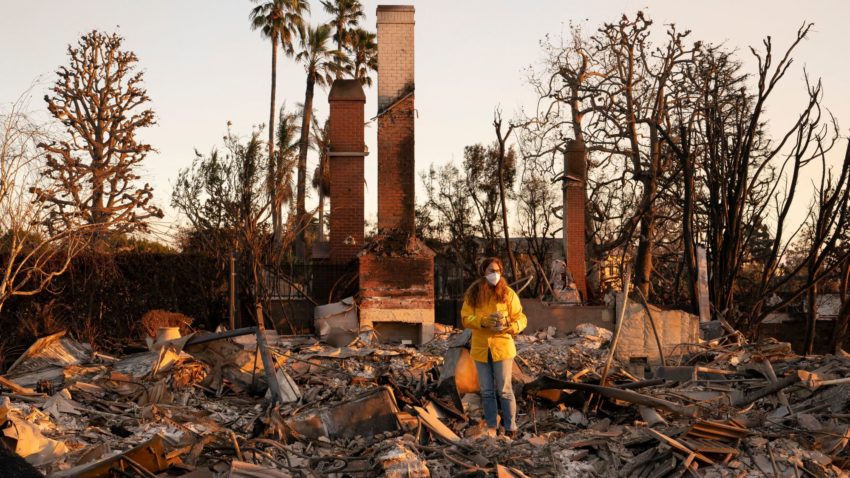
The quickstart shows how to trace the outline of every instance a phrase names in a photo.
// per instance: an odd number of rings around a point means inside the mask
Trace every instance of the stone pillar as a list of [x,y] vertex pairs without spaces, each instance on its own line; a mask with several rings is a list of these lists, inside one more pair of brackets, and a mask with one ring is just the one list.
[[565,159],[565,174],[563,183],[564,193],[564,236],[565,260],[568,270],[572,275],[583,301],[587,301],[585,220],[586,208],[586,151],[583,143],[576,140],[569,140],[566,146]]
[[378,231],[396,231],[411,234],[415,231],[414,201],[415,180],[414,137],[414,7],[410,5],[379,5],[377,10],[378,82]]
[[328,138],[329,142],[330,192],[330,262],[341,264],[353,260],[364,245],[364,157],[366,155],[364,139],[364,113],[365,95],[359,81],[350,79],[344,80],[338,79],[333,82],[328,98],[330,110]]

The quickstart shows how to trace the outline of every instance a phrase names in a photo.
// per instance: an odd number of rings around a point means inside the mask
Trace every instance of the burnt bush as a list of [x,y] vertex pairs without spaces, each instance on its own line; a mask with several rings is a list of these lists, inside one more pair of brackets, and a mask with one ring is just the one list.
[[148,311],[156,309],[184,314],[194,319],[194,328],[214,328],[227,314],[227,289],[223,274],[214,258],[204,255],[164,252],[124,252],[113,254],[87,253],[76,258],[70,270],[55,280],[48,291],[32,297],[14,297],[0,315],[0,364],[20,352],[37,337],[63,330],[82,342],[86,342],[101,350],[117,350],[130,339],[139,339],[143,333],[141,318]]

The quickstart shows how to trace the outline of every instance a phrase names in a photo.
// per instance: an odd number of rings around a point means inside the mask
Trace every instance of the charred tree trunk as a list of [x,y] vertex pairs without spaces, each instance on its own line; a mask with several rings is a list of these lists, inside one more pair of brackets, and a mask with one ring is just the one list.
[[684,198],[682,224],[684,249],[683,254],[684,269],[687,277],[687,285],[691,308],[691,312],[698,313],[699,309],[699,299],[698,278],[696,266],[695,242],[693,226],[695,209],[694,192],[695,184],[693,166],[693,160],[691,156],[684,126],[679,133],[682,140],[682,149],[681,162],[684,179]]
[[506,142],[513,129],[513,125],[509,126],[503,137],[501,116],[497,109],[494,119],[493,125],[496,131],[498,146],[498,174],[501,215],[505,245],[511,268],[511,282],[516,281],[518,276],[517,263],[510,242],[510,236],[507,212],[505,179],[506,157]]
[[273,242],[276,250],[279,248],[281,239],[281,211],[277,200],[276,163],[274,141],[275,133],[276,85],[277,43],[277,36],[272,34],[272,55],[271,78],[270,107],[269,120],[268,143],[269,158],[267,182],[268,186],[269,202],[272,206]]

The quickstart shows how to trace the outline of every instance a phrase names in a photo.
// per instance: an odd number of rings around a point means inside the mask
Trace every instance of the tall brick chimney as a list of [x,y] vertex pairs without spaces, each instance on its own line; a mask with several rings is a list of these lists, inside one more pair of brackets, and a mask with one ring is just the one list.
[[415,205],[414,118],[414,7],[410,5],[378,5],[377,11],[378,83],[378,230],[396,230],[411,234],[415,231],[414,209]]
[[366,98],[360,82],[352,79],[338,79],[333,82],[328,98],[330,109],[328,143],[329,141],[330,191],[330,203],[331,209],[329,246],[331,263],[346,263],[355,257],[363,246],[364,240],[364,158],[366,154],[364,139],[364,106]]
[[359,278],[360,292],[359,315],[361,331],[373,330],[380,341],[388,342],[409,341],[421,344],[430,341],[434,334],[435,315],[434,302],[434,252],[415,236],[414,198],[415,176],[414,147],[414,6],[379,5],[377,9],[378,67],[378,235],[359,256]]
[[565,154],[565,173],[563,182],[564,220],[563,232],[565,259],[568,270],[572,275],[583,301],[587,301],[585,231],[586,177],[587,164],[584,143],[578,140],[571,140],[567,142]]

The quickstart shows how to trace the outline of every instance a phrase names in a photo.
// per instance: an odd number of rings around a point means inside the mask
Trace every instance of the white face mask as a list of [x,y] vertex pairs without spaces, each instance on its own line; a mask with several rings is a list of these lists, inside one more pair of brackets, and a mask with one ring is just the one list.
[[487,274],[486,273],[485,278],[490,284],[494,286],[499,282],[500,278],[500,273],[496,272],[492,272],[492,273]]

